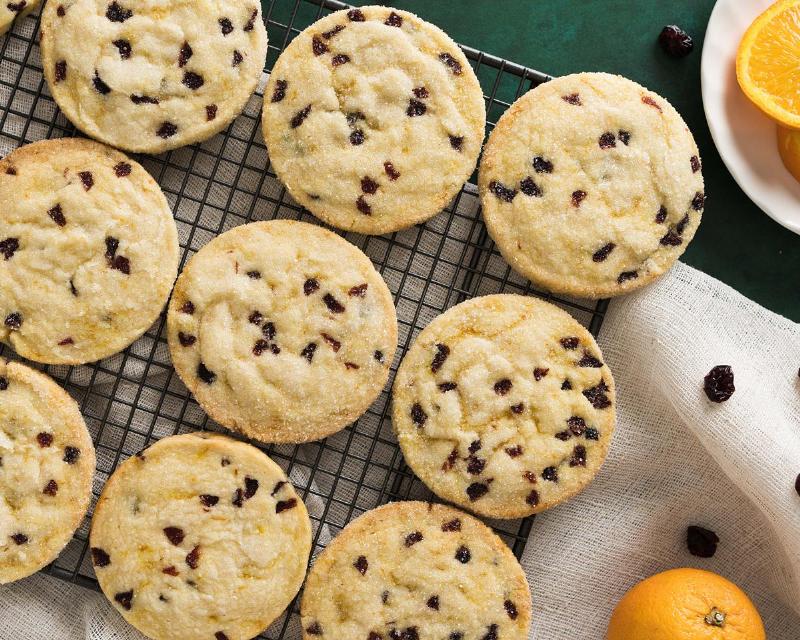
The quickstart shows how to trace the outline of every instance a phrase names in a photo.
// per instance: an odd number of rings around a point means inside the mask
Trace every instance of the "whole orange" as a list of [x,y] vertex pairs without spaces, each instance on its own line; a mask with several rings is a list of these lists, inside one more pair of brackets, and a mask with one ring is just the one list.
[[630,590],[617,605],[608,627],[607,640],[765,640],[766,636],[762,621],[754,605],[739,587],[717,574],[692,568],[680,568],[657,574],[639,583]]

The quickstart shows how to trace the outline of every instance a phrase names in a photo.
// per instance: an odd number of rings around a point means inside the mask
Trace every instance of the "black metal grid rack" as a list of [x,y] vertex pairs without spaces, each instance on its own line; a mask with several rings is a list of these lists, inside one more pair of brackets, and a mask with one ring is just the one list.
[[[608,301],[593,303],[557,298],[534,289],[507,266],[488,237],[475,201],[475,188],[468,184],[442,213],[422,226],[380,237],[343,234],[369,256],[388,283],[398,308],[399,350],[392,368],[391,385],[398,362],[421,329],[444,310],[472,296],[500,292],[534,294],[563,306],[598,335]],[[260,131],[261,94],[259,90],[240,117],[227,130],[207,142],[160,155],[137,158],[161,183],[175,215],[181,241],[183,263],[211,238],[232,227],[249,221],[285,217],[317,222],[290,198],[270,167]],[[79,403],[97,448],[94,500],[119,462],[159,438],[179,432],[220,428],[208,419],[172,370],[166,344],[164,315],[144,335],[120,355],[86,366],[45,368]],[[389,422],[389,384],[366,414],[352,426],[324,441],[296,446],[260,446],[287,472],[308,505],[314,532],[314,552],[358,514],[391,500],[432,497],[404,464]],[[77,132],[58,110],[46,87],[39,58],[37,16],[28,16],[0,41],[0,156],[33,140],[73,135]],[[484,89],[490,129],[513,100],[549,78],[544,74],[467,47],[462,47]],[[347,5],[331,0],[264,0],[263,7],[270,39],[267,72],[294,35],[317,19]],[[56,577],[98,589],[87,551],[90,516],[86,517],[68,547],[46,571]],[[533,522],[529,519],[490,523],[520,558]],[[262,637],[272,640],[300,638],[297,600]],[[0,345],[0,356],[16,357],[9,349]]]

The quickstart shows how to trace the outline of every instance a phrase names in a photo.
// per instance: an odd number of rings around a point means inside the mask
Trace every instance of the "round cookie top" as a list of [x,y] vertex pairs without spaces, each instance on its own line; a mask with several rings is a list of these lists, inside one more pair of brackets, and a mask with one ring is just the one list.
[[0,585],[29,576],[51,562],[66,545],[83,518],[90,501],[95,460],[93,444],[77,405],[65,391],[47,376],[23,365],[0,359]]
[[301,609],[304,639],[412,640],[433,638],[445,640],[501,640],[527,637],[531,619],[531,597],[523,570],[506,545],[487,527],[476,519],[450,507],[422,502],[396,502],[369,511],[348,525],[317,559],[307,578]]
[[82,138],[40,141],[17,149],[0,162],[0,340],[9,344],[22,356],[38,362],[57,364],[78,364],[94,361],[117,353],[137,339],[156,320],[167,299],[177,272],[178,256],[177,230],[168,203],[156,182],[138,163],[103,145]]
[[359,249],[330,231],[302,222],[279,220],[242,225],[216,237],[193,257],[177,281],[168,314],[168,341],[175,369],[207,413],[220,424],[265,442],[301,442],[323,438],[353,422],[367,409],[386,383],[397,340],[397,322],[391,294],[369,259]]
[[479,182],[485,220],[490,234],[510,266],[543,288],[564,294],[595,298],[620,295],[642,286],[664,273],[683,252],[699,225],[705,200],[700,160],[694,139],[678,113],[664,98],[625,78],[602,73],[583,73],[558,78],[539,86],[522,97],[502,116],[487,143],[481,163]]
[[11,27],[14,22],[20,20],[36,8],[39,4],[40,0],[19,0],[17,1],[8,1],[0,3],[0,35],[5,34]]
[[323,221],[340,228],[374,235],[399,230],[431,218],[450,202],[474,169],[484,136],[485,110],[482,91],[473,70],[457,45],[441,30],[410,13],[381,6],[368,6],[330,14],[301,32],[278,58],[265,91],[263,126],[271,163],[293,197]]
[[93,564],[101,588],[128,622],[154,640],[246,640],[259,634],[286,609],[303,582],[311,545],[311,528],[306,508],[280,468],[257,448],[222,436],[195,433],[165,438],[120,465],[106,485],[94,513],[90,541]]
[[242,110],[261,77],[267,50],[267,33],[260,15],[260,3],[255,0],[125,0],[117,1],[74,0],[48,3],[42,13],[41,47],[43,70],[54,99],[71,122],[91,137],[128,151],[158,153],[209,138],[226,127]]
[[500,294],[471,299],[452,308],[425,327],[405,357],[395,378],[392,422],[407,463],[430,489],[441,497],[487,517],[516,518],[540,512],[576,494],[593,479],[603,462],[613,434],[615,419],[613,379],[591,334],[567,313],[544,301],[523,296]]

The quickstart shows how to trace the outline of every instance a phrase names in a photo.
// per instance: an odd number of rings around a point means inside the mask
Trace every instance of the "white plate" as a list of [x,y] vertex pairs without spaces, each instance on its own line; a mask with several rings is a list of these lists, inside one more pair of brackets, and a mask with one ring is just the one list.
[[743,34],[755,18],[772,4],[775,0],[718,0],[711,15],[705,38],[701,66],[702,94],[706,118],[716,146],[726,166],[744,192],[770,217],[795,233],[800,234],[800,185],[783,166],[776,144],[776,125],[752,104],[741,91],[736,80],[735,61],[738,45]]

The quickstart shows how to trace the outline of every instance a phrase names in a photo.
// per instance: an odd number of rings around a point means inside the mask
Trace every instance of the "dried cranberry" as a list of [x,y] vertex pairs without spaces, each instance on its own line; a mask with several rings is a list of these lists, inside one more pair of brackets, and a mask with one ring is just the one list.
[[[8,389],[9,384],[8,379],[2,376],[0,376],[0,391],[4,391]],[[1,457],[0,460],[1,462]]]
[[170,122],[163,122],[156,131],[156,135],[164,139],[167,139],[173,136],[177,133],[178,129],[177,125]]
[[0,252],[3,256],[4,260],[8,260],[12,258],[14,254],[19,248],[19,239],[14,237],[10,237],[0,241]]
[[58,485],[55,480],[51,479],[43,489],[43,493],[52,497],[57,495],[58,489]]
[[321,627],[320,623],[315,621],[306,628],[306,632],[311,635],[323,635],[322,627]]
[[573,336],[571,337],[567,337],[560,339],[560,343],[563,348],[567,350],[573,350],[577,348],[580,342],[578,337]]
[[542,479],[551,482],[558,482],[558,478],[557,469],[552,466],[544,468],[541,474]]
[[594,262],[602,262],[606,260],[609,255],[617,245],[611,242],[606,244],[599,249],[593,254],[592,258]]
[[444,363],[448,357],[450,353],[450,348],[446,345],[437,342],[436,347],[436,354],[435,354],[431,364],[431,369],[432,373],[438,372],[441,367]]
[[238,50],[234,50],[232,57],[232,67],[237,67],[243,62],[244,58],[242,54]]
[[386,174],[391,181],[395,181],[400,177],[400,173],[397,172],[392,163],[387,161],[388,162],[384,162],[384,169]]
[[61,227],[65,226],[67,222],[60,203],[48,210],[48,215],[57,225]]
[[516,606],[513,601],[507,599],[504,603],[504,608],[508,615],[511,620],[516,620],[518,616],[518,611]]
[[368,289],[368,283],[362,283],[354,286],[349,289],[348,294],[351,297],[355,297],[364,298]]
[[187,555],[185,559],[188,566],[192,569],[197,569],[199,564],[200,554],[200,546],[195,546]]
[[130,58],[132,54],[132,50],[131,45],[129,41],[124,39],[118,39],[114,40],[112,44],[117,48],[121,59],[125,60]]
[[374,194],[379,187],[378,183],[373,180],[370,177],[366,176],[361,179],[361,188],[364,193],[369,194]]
[[317,347],[316,343],[312,342],[307,345],[303,349],[300,354],[300,356],[306,359],[310,364],[312,361]]
[[356,569],[362,576],[366,574],[369,565],[368,561],[366,557],[362,555],[357,558],[353,565]]
[[38,444],[40,448],[46,448],[51,446],[54,438],[52,434],[44,432],[40,432],[42,433],[37,434],[36,439]]
[[676,25],[669,25],[664,27],[659,35],[658,40],[660,47],[670,56],[676,58],[681,58],[687,56],[693,49],[693,40],[686,32]]
[[717,365],[704,377],[704,390],[709,400],[713,402],[720,403],[728,400],[733,394],[735,390],[734,381],[734,374],[732,368],[728,365]]
[[281,102],[285,98],[288,85],[288,82],[285,80],[276,80],[275,86],[271,100],[272,103],[276,103]]
[[200,501],[204,507],[209,508],[215,506],[219,501],[219,497],[214,495],[205,494],[201,494],[199,497]]
[[123,7],[115,1],[108,6],[106,13],[106,16],[109,21],[121,23],[132,17],[133,13],[132,11]]
[[204,80],[202,76],[191,71],[186,71],[183,76],[182,83],[187,87],[192,90],[196,90],[203,86]]
[[130,591],[117,593],[114,597],[114,600],[122,606],[126,610],[131,611],[134,592],[131,589]]
[[114,170],[116,177],[121,178],[126,177],[130,175],[132,171],[132,165],[129,163],[123,161],[114,166]]
[[569,465],[571,467],[575,467],[579,466],[584,467],[586,466],[586,448],[582,445],[577,445],[573,451],[572,457],[570,458]]
[[232,503],[235,507],[240,508],[243,506],[244,500],[243,490],[241,488],[237,488],[234,492],[232,500]]
[[584,433],[586,439],[589,440],[595,440],[595,441],[599,440],[599,432],[594,428],[587,428]]
[[571,198],[571,202],[572,206],[578,208],[581,204],[583,200],[587,197],[587,192],[583,190],[577,190],[572,193]]
[[323,38],[327,39],[331,39],[346,28],[345,25],[337,25],[332,29],[322,33]]
[[604,409],[610,407],[611,403],[606,394],[609,389],[602,379],[596,386],[582,391],[582,393],[594,408],[599,409]]
[[627,271],[620,273],[617,279],[617,284],[622,284],[627,281],[638,278],[638,271]]
[[245,481],[245,487],[244,498],[249,499],[253,497],[257,492],[259,488],[259,484],[258,480],[250,477],[246,477],[244,483]]
[[323,297],[323,301],[330,312],[338,314],[346,311],[345,306],[340,303],[332,294],[326,293]]
[[692,555],[703,558],[708,558],[713,557],[716,552],[719,538],[713,531],[697,526],[692,525],[687,527],[686,545]]
[[109,565],[111,561],[109,554],[104,550],[100,548],[96,547],[92,547],[91,550],[92,562],[95,567],[105,567]]
[[67,75],[67,64],[66,60],[56,61],[54,68],[54,80],[56,84],[66,79]]
[[662,205],[659,210],[655,218],[655,221],[660,224],[666,220],[668,213],[666,207]]
[[618,133],[618,137],[622,143],[626,146],[628,146],[630,141],[631,135],[631,133],[627,131],[623,130],[619,130]]
[[548,174],[553,172],[553,163],[540,156],[536,156],[533,160],[533,166],[536,173],[548,173]]
[[454,382],[445,382],[437,385],[441,392],[447,392],[456,389],[458,385]]
[[456,550],[455,557],[456,560],[463,564],[467,564],[471,559],[471,552],[466,546],[462,545]]
[[663,113],[661,106],[650,96],[642,96],[641,101],[642,99],[642,104],[643,103],[656,109],[660,112]]
[[[217,631],[214,636],[215,640],[229,640],[228,636],[223,632],[221,631]],[[245,30],[247,30],[246,27]]]
[[191,301],[187,301],[181,306],[180,310],[181,312],[189,315],[193,315],[195,310],[194,304]]
[[534,507],[538,506],[540,499],[539,493],[535,490],[531,490],[531,491],[526,498],[526,503],[531,506]]
[[486,633],[481,640],[498,640],[498,624],[491,624],[488,628]]
[[100,78],[96,70],[93,80],[93,85],[96,91],[102,95],[106,95],[111,92],[111,88]]
[[252,10],[252,12],[248,20],[243,28],[243,31],[248,32],[252,31],[254,28],[256,19],[257,19],[259,12],[258,8]]
[[287,500],[281,501],[276,502],[276,513],[279,514],[285,511],[295,508],[297,505],[297,498],[292,498]]
[[458,449],[454,448],[450,453],[445,461],[442,466],[442,471],[451,471],[456,462],[458,458]]
[[701,211],[704,207],[706,198],[704,192],[697,192],[694,197],[691,204],[692,208],[697,211]]
[[355,146],[361,145],[365,141],[365,137],[364,133],[361,129],[357,129],[352,131],[349,137],[350,143]]
[[491,181],[489,184],[489,190],[498,198],[509,203],[513,201],[517,193],[517,190],[509,188],[497,181]]
[[427,106],[422,102],[418,100],[414,99],[410,99],[408,108],[407,108],[406,112],[409,117],[416,117],[421,116],[425,114],[427,110]]
[[660,239],[660,244],[666,246],[680,246],[683,241],[681,237],[674,231],[670,230]]
[[207,384],[212,384],[216,379],[216,375],[213,371],[209,370],[203,362],[200,362],[197,367],[197,375],[200,380]]
[[311,112],[312,108],[312,104],[308,104],[308,105],[294,115],[290,122],[291,128],[296,128],[302,125],[305,120]]
[[331,348],[334,352],[338,352],[341,347],[341,342],[328,334],[323,332],[321,335],[324,340]]
[[179,54],[178,64],[181,69],[188,61],[193,55],[193,51],[191,47],[186,40],[182,45]]
[[320,37],[315,34],[312,39],[312,50],[314,55],[319,56],[329,51],[329,48],[326,43],[324,43]]
[[16,533],[10,536],[12,540],[15,544],[20,545],[26,544],[29,540],[28,536],[24,534],[20,533]]
[[505,448],[505,452],[509,457],[514,458],[518,457],[523,454],[523,449],[519,444],[514,446]]
[[572,105],[580,106],[582,103],[579,94],[574,93],[568,95],[562,96],[562,100]]
[[590,368],[599,368],[603,367],[603,363],[598,359],[592,355],[588,351],[584,351],[582,358],[577,363],[579,367]]
[[497,395],[504,396],[510,391],[513,386],[512,380],[506,378],[499,381],[495,383],[493,387],[494,391]]
[[489,488],[487,484],[475,482],[471,484],[467,487],[466,492],[471,501],[475,501],[481,498],[487,494],[489,490]]
[[182,332],[179,332],[178,336],[180,345],[184,347],[189,347],[195,344],[197,339],[196,336]]
[[64,450],[64,455],[62,459],[65,463],[72,465],[76,463],[79,458],[81,453],[80,449],[72,446],[67,446]]
[[422,99],[426,99],[430,96],[428,89],[423,86],[413,88],[412,92],[417,98]]
[[439,54],[439,60],[444,64],[451,70],[454,75],[462,75],[463,70],[461,64],[450,53],[444,52]]
[[519,404],[512,405],[510,408],[513,414],[521,414],[524,410],[524,404],[522,403],[517,403]]
[[363,12],[359,9],[352,9],[347,12],[348,19],[353,22],[363,22],[366,20]]
[[566,421],[569,427],[569,431],[576,436],[582,435],[586,429],[586,423],[584,419],[578,416],[572,416]]
[[66,11],[63,5],[59,5],[57,9],[57,13],[58,17],[64,17],[66,13]]
[[426,606],[431,609],[437,611],[440,609],[440,603],[438,595],[432,595],[426,602]]
[[599,138],[598,142],[601,149],[608,149],[616,147],[615,137],[613,133],[609,132],[604,132]]
[[540,368],[538,367],[533,370],[534,380],[539,381],[547,375],[549,371],[549,368]]
[[27,4],[26,0],[22,0],[19,2],[11,2],[7,3],[7,8],[11,11],[17,13],[21,12]]
[[385,357],[383,352],[379,350],[375,350],[373,354],[373,358],[378,362],[382,364],[385,362]]
[[335,67],[340,66],[349,62],[350,62],[350,57],[345,54],[336,54],[331,60],[332,66]]
[[223,17],[218,19],[218,23],[220,26],[222,34],[226,36],[232,32],[234,28],[232,22],[227,17]]
[[690,157],[690,164],[693,174],[701,170],[701,164],[700,160],[698,156],[695,155]]
[[416,403],[412,406],[410,415],[413,422],[415,424],[419,427],[423,427],[427,420],[428,416],[419,403]]
[[370,205],[362,195],[357,198],[356,205],[357,209],[364,215],[371,215],[372,209]]
[[532,484],[536,484],[537,483],[537,479],[536,474],[530,471],[524,471],[523,476],[528,482]]
[[800,475],[799,473],[795,481],[795,489],[799,496],[800,494]]
[[468,459],[467,470],[469,474],[474,475],[480,475],[483,471],[487,461],[476,456],[472,455]]
[[410,533],[405,537],[404,544],[406,547],[410,547],[422,541],[424,538],[423,534],[419,531],[415,531]]
[[386,20],[384,24],[395,27],[401,27],[403,22],[402,17],[397,14],[396,12],[392,11]]
[[524,194],[531,197],[542,197],[543,193],[541,188],[536,184],[532,177],[528,176],[520,182],[520,191]]
[[461,531],[461,520],[457,518],[450,521],[443,523],[441,529],[444,532],[457,532]]
[[164,534],[173,545],[177,546],[181,544],[185,537],[185,533],[182,529],[178,527],[174,527],[170,526],[163,529]]
[[319,284],[317,280],[313,278],[308,278],[304,283],[303,289],[306,296],[311,295],[319,289]]
[[151,96],[133,94],[129,96],[132,103],[139,105],[144,104],[150,104],[157,105],[160,103],[159,99]]
[[481,450],[482,446],[482,443],[480,439],[474,441],[470,444],[468,449],[469,453],[473,454],[476,453]]
[[6,316],[4,322],[5,326],[12,330],[19,330],[23,322],[23,318],[19,312],[12,312]]

